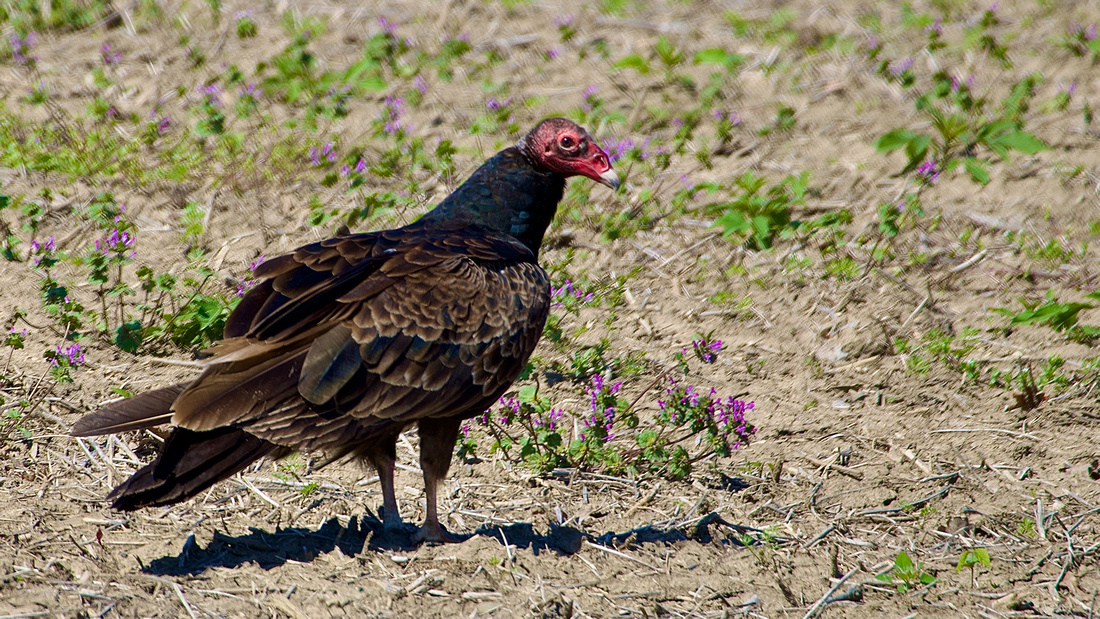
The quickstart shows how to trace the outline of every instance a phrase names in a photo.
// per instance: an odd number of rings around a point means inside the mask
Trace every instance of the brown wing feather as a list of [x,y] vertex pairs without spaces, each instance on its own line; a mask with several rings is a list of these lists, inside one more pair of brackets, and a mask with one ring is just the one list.
[[215,483],[240,471],[259,458],[278,450],[277,446],[235,428],[222,428],[208,432],[194,432],[176,427],[169,436],[156,460],[142,468],[107,495],[115,509],[129,511],[143,507],[172,504],[195,496]]
[[109,434],[152,427],[166,423],[171,419],[171,405],[187,385],[179,384],[147,392],[112,403],[101,409],[78,420],[70,432],[72,436],[85,437]]

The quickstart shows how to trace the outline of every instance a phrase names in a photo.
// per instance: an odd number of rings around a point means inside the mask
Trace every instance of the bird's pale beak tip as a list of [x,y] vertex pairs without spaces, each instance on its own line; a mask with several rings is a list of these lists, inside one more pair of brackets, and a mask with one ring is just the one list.
[[612,169],[608,169],[608,170],[600,174],[600,182],[606,185],[614,190],[618,190],[621,184],[620,176]]

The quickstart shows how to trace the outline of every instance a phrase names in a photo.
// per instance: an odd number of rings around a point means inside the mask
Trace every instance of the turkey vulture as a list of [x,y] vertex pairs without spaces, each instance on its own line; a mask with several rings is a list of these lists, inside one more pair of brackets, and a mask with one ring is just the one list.
[[322,450],[331,460],[347,456],[364,459],[378,469],[383,493],[382,517],[388,528],[401,525],[393,484],[397,437],[409,424],[418,423],[427,515],[414,540],[432,542],[454,541],[437,519],[437,484],[447,473],[461,421],[479,414],[496,401],[520,374],[538,342],[550,307],[550,282],[537,260],[543,236],[563,195],[567,176],[582,175],[615,189],[620,182],[606,155],[582,127],[559,117],[543,121],[514,145],[496,154],[428,214],[399,229],[344,235],[308,245],[260,264],[255,273],[259,281],[228,318],[223,336],[199,378],[116,402],[79,420],[70,433],[81,438],[169,424],[173,426],[155,459],[109,493],[114,509],[127,510],[178,503],[237,473],[263,456],[281,457],[300,450]]

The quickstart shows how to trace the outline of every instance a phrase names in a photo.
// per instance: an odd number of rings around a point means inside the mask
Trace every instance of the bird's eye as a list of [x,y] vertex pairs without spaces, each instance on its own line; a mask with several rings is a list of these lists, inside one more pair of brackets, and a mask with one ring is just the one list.
[[560,146],[564,149],[572,149],[575,145],[575,141],[571,136],[566,135],[561,137],[559,141]]

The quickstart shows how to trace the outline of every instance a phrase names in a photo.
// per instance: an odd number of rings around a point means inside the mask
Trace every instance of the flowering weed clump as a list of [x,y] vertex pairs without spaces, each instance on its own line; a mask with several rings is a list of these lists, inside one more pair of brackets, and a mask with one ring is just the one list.
[[[937,20],[926,28],[927,42],[924,50],[929,57],[936,59],[938,68],[927,79],[920,75],[913,57],[879,63],[879,73],[884,79],[898,84],[909,91],[917,112],[926,119],[931,131],[914,131],[906,128],[889,131],[877,140],[875,146],[881,153],[903,149],[908,160],[902,174],[915,172],[919,182],[931,183],[940,171],[952,172],[961,167],[974,182],[984,185],[990,182],[989,170],[992,164],[1007,160],[1011,151],[1033,155],[1047,148],[1046,144],[1024,129],[1024,115],[1042,78],[1040,73],[1029,74],[1012,85],[1007,96],[996,107],[975,85],[976,75],[957,69],[952,69],[951,47],[945,39],[941,22]],[[996,29],[1000,21],[995,2],[967,33],[969,41],[978,41],[982,53],[1007,69],[1013,67],[1005,46],[998,38]],[[1076,40],[1084,41],[1088,31],[1084,28]]]
[[[489,452],[520,462],[541,473],[558,468],[578,468],[614,474],[654,474],[673,479],[682,479],[691,474],[694,464],[713,455],[726,456],[749,442],[757,429],[744,417],[755,405],[733,396],[720,396],[716,388],[702,389],[672,374],[661,376],[666,385],[655,400],[656,410],[649,413],[638,410],[644,392],[632,401],[624,397],[624,382],[609,380],[597,372],[579,388],[584,405],[575,408],[552,405],[551,399],[540,394],[538,383],[525,385],[515,395],[502,398],[494,407],[464,424],[459,441],[459,456],[477,455],[477,445],[474,434],[478,429],[486,433],[490,441]],[[721,341],[702,338],[691,343],[700,361],[710,363],[723,346]],[[678,353],[682,369],[691,360]]]
[[638,443],[645,453],[645,458],[652,462],[664,462],[661,472],[672,478],[682,478],[690,474],[693,463],[710,454],[705,451],[694,456],[684,446],[697,437],[698,443],[707,446],[719,456],[729,456],[731,452],[747,444],[756,431],[755,427],[746,421],[745,413],[754,408],[754,402],[747,402],[733,396],[721,397],[712,386],[708,392],[703,392],[693,385],[687,384],[669,375],[663,398],[659,400],[658,429],[639,432]]
[[[140,263],[136,226],[127,218],[126,205],[116,203],[110,194],[102,193],[82,208],[84,218],[99,230],[83,251],[69,252],[61,249],[53,236],[43,240],[31,239],[25,257],[27,264],[41,275],[39,290],[44,309],[56,321],[56,331],[67,340],[78,341],[96,337],[127,352],[135,352],[143,346],[153,347],[169,342],[185,348],[206,347],[221,336],[225,319],[242,294],[252,285],[251,274],[262,257],[250,265],[249,274],[233,282],[237,294],[206,289],[214,273],[201,262],[203,250],[191,249],[182,277],[166,272],[157,273],[152,267]],[[72,354],[71,347],[45,352],[58,383],[70,378],[69,370],[82,364],[82,355]],[[184,239],[194,245],[202,235],[201,211],[192,203],[184,210],[181,221],[186,227]],[[80,286],[56,276],[57,266],[66,262],[84,275],[86,285]],[[77,294],[80,287],[92,292]]]
[[47,350],[45,355],[51,366],[51,370],[54,378],[57,383],[73,382],[69,371],[84,364],[85,360],[83,351],[80,344],[75,342],[63,346],[57,345],[55,350]]

